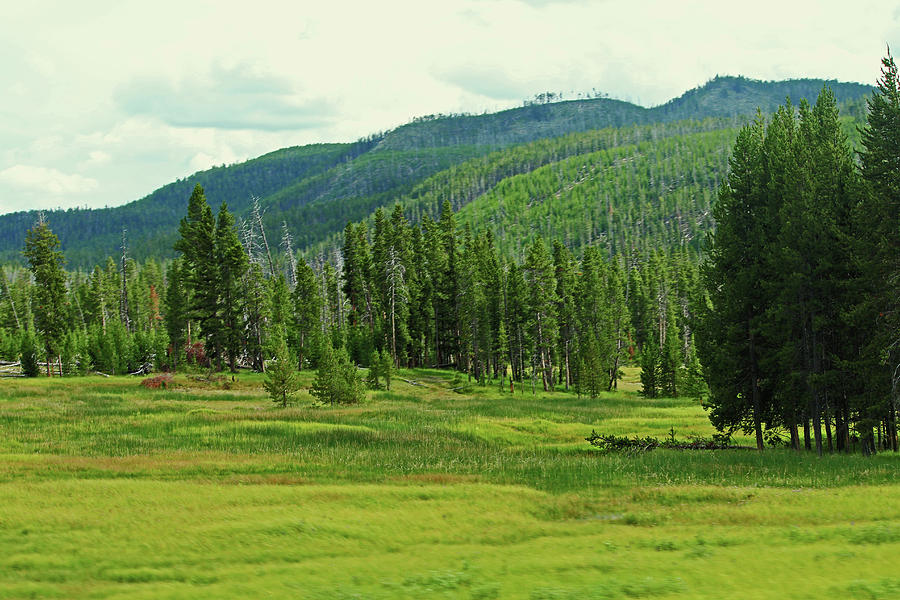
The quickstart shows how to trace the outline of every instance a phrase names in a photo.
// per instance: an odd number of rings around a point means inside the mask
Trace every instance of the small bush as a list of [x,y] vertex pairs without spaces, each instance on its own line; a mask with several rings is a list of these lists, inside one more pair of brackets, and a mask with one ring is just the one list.
[[173,376],[169,373],[165,373],[153,377],[147,378],[141,381],[141,385],[149,389],[167,389],[173,385]]
[[185,356],[188,363],[203,367],[209,367],[210,363],[205,353],[205,349],[202,342],[197,341],[190,345],[186,345],[185,350]]
[[592,430],[591,435],[584,439],[592,445],[605,451],[624,452],[643,452],[659,448],[689,450],[709,450],[733,448],[728,435],[715,434],[710,438],[689,436],[687,441],[676,440],[674,430],[667,439],[662,440],[652,437],[644,437],[634,436],[630,438],[626,436],[604,435],[599,434]]
[[31,332],[26,332],[22,339],[21,348],[21,362],[23,373],[28,377],[37,377],[40,369],[38,361],[36,342]]
[[310,392],[318,401],[324,404],[353,404],[361,402],[365,396],[362,380],[355,365],[351,363],[345,348],[333,349],[327,340],[322,346],[317,374]]

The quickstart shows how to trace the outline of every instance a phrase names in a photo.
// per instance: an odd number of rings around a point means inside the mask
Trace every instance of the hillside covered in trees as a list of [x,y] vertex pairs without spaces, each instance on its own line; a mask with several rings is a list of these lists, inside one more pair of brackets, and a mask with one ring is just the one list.
[[[378,207],[390,207],[396,202],[423,205],[435,218],[443,201],[426,197],[436,194],[450,199],[454,209],[490,191],[500,180],[581,154],[605,150],[621,156],[630,151],[614,149],[646,142],[640,151],[652,163],[673,148],[645,153],[659,138],[684,137],[686,146],[696,143],[691,136],[704,131],[722,130],[720,152],[726,155],[737,129],[759,109],[769,113],[789,95],[796,101],[815,98],[824,83],[821,79],[763,82],[737,77],[719,77],[659,107],[647,108],[607,98],[528,103],[523,107],[490,114],[427,117],[350,144],[323,144],[283,149],[240,164],[213,168],[169,184],[136,201],[113,208],[49,211],[46,215],[62,243],[69,267],[87,269],[118,253],[123,229],[127,230],[131,255],[138,259],[173,257],[174,232],[194,185],[202,184],[215,209],[225,201],[239,221],[250,219],[254,198],[258,198],[267,229],[280,232],[284,223],[298,249],[311,251],[323,243],[332,245],[348,220],[358,221],[370,217]],[[21,263],[25,232],[37,218],[32,211],[0,216],[0,261]],[[871,89],[859,84],[828,82],[847,115],[858,118],[865,112],[860,100]],[[724,158],[716,166],[700,163],[696,168],[710,178],[709,192],[723,176]],[[645,192],[660,193],[659,180],[639,181]],[[636,172],[616,185],[632,188]],[[597,220],[590,236],[607,234]],[[410,205],[408,217],[415,220],[422,209]],[[706,211],[693,206],[687,212]]]
[[[184,368],[271,371],[270,393],[285,406],[295,370],[317,368],[316,395],[329,402],[355,402],[362,385],[354,365],[368,365],[376,388],[397,367],[453,368],[472,383],[511,391],[569,389],[593,398],[616,387],[624,365],[640,366],[643,395],[703,397],[714,425],[723,433],[753,432],[761,450],[765,441],[832,450],[897,448],[897,178],[896,124],[900,118],[900,91],[893,59],[885,59],[882,81],[863,111],[846,87],[805,80],[784,85],[721,77],[656,110],[658,121],[578,131],[569,109],[585,108],[577,103],[537,104],[492,116],[425,119],[356,144],[289,149],[209,175],[209,188],[195,182],[168,230],[158,222],[159,237],[118,231],[116,256],[67,273],[53,212],[28,226],[23,253],[29,268],[12,264],[0,270],[0,360],[19,361],[25,374],[129,373]],[[721,107],[722,98],[815,86],[814,102],[788,99],[771,118],[760,111],[752,119]],[[246,175],[270,168],[281,177],[266,197],[229,203],[225,189],[247,191]],[[553,126],[516,128],[514,121],[544,110],[567,134],[541,138]],[[509,127],[487,145],[461,123]],[[720,114],[685,121],[683,111],[716,112]],[[191,183],[185,180],[166,192],[173,199]],[[93,253],[75,243],[77,258]],[[600,97],[596,106],[623,106]],[[207,200],[221,184],[219,201]]]

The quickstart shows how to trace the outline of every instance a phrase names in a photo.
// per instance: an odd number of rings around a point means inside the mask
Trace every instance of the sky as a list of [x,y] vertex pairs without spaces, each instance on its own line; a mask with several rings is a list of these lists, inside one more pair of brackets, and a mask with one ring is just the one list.
[[685,1],[423,0],[248,2],[184,0],[16,2],[4,0],[0,33],[0,213],[31,209],[113,206],[133,201],[172,181],[213,166],[236,163],[282,147],[321,142],[351,141],[428,114],[493,111],[515,106],[543,91],[563,92],[566,98],[594,91],[647,106],[658,105],[718,75],[738,75],[769,80],[808,77],[875,83],[886,44],[900,48],[900,4],[884,0],[828,1]]

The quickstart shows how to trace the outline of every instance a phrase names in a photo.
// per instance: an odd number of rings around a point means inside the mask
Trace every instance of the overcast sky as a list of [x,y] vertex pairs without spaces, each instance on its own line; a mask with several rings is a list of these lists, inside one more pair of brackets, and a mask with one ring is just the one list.
[[887,0],[757,2],[601,0],[591,2],[524,0],[301,2],[150,1],[79,2],[4,2],[0,33],[0,213],[33,208],[117,205],[132,201],[171,181],[211,166],[236,162],[286,146],[325,141],[349,141],[433,113],[491,111],[516,105],[542,91],[598,91],[648,106],[662,103],[720,73],[766,79],[813,77],[875,83],[886,42],[900,48],[900,6]]

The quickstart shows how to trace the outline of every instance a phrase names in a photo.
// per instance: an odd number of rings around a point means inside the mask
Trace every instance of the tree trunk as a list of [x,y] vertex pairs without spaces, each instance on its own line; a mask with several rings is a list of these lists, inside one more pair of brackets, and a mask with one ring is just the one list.
[[749,337],[749,345],[751,368],[751,391],[753,406],[753,416],[757,450],[764,451],[764,443],[761,424],[761,403],[758,378],[757,365],[755,354],[755,349],[754,336],[751,329]]
[[800,452],[800,442],[799,435],[798,426],[796,422],[792,422],[790,425],[791,447],[796,451]]
[[812,445],[810,428],[809,411],[808,407],[803,413],[803,427],[804,447],[806,451],[811,451]]

